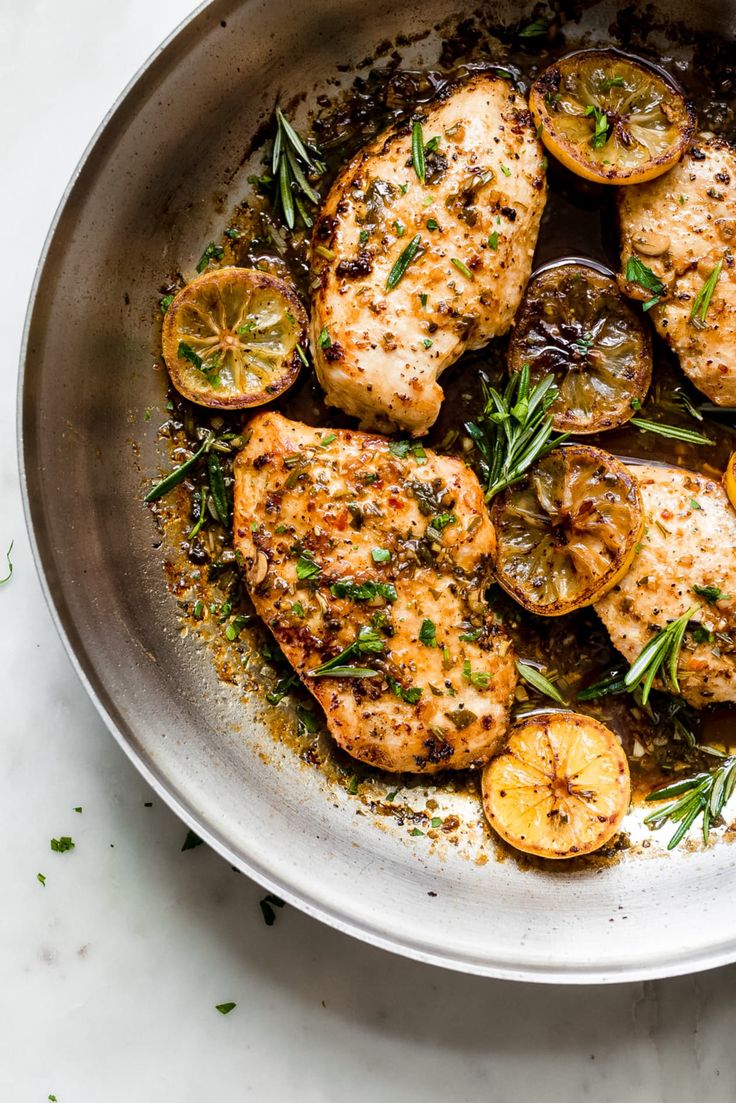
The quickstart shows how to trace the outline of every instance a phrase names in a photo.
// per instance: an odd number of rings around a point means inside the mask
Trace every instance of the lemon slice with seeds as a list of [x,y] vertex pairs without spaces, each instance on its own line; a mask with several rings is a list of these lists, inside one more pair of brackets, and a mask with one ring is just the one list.
[[633,561],[644,526],[643,504],[636,479],[619,460],[605,451],[585,445],[569,445],[555,449],[529,469],[523,480],[502,492],[493,501],[491,515],[497,538],[495,569],[497,581],[521,606],[538,615],[553,616],[566,614],[597,601],[625,575]]
[[590,853],[609,842],[619,828],[630,802],[630,777],[626,756],[614,733],[592,717],[570,712],[551,712],[531,716],[512,730],[506,750],[485,767],[482,782],[484,811],[493,829],[510,845],[526,853],[549,859],[567,859]]
[[677,162],[693,137],[696,121],[692,107],[664,71],[637,58],[614,50],[583,50],[564,57],[544,71],[531,87],[530,109],[545,146],[564,166],[587,180],[615,185],[641,183],[664,173]]
[[565,263],[544,270],[531,281],[516,319],[508,355],[510,370],[518,372],[528,362],[532,384],[538,384],[549,372],[553,374],[559,393],[550,409],[555,429],[583,435],[620,426],[634,414],[636,401],[643,402],[650,384],[652,369],[651,346],[649,336],[639,317],[624,298],[614,279],[583,263]]
[[307,318],[305,310],[292,287],[278,277],[252,269],[224,267],[199,276],[177,294],[165,314],[162,337],[164,358],[173,384],[185,398],[204,406],[225,409],[235,409],[259,406],[282,394],[296,380],[301,362],[299,351],[307,341]]

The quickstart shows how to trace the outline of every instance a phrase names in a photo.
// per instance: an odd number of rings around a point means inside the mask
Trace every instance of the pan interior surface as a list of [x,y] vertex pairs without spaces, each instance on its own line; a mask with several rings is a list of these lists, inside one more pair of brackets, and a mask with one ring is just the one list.
[[[529,870],[510,860],[471,861],[461,850],[417,846],[403,834],[382,830],[346,795],[272,737],[260,700],[246,699],[219,678],[207,650],[182,635],[161,563],[159,532],[141,500],[145,478],[166,463],[145,409],[165,404],[166,379],[153,369],[152,307],[167,271],[191,266],[246,189],[248,142],[269,117],[275,101],[304,91],[308,107],[333,75],[374,53],[378,44],[412,32],[408,58],[436,57],[435,25],[463,12],[439,0],[416,2],[325,0],[313,5],[292,0],[215,0],[185,24],[143,70],[108,118],[67,193],[46,248],[28,318],[21,397],[22,451],[28,516],[42,575],[60,630],[98,707],[127,753],[171,805],[229,860],[296,905],[357,937],[417,958],[480,974],[539,981],[596,982],[655,977],[706,968],[736,959],[732,901],[736,874],[731,846],[621,859],[597,870]],[[735,22],[736,4],[673,5],[665,13],[729,35]],[[600,39],[616,17],[615,6],[594,5],[580,18]],[[518,8],[499,2],[492,16],[501,21],[518,22]]]

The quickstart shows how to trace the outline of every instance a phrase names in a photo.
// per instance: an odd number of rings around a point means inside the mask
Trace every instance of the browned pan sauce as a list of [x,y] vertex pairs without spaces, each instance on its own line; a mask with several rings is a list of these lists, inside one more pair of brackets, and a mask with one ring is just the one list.
[[[411,42],[384,43],[358,66],[349,91],[317,97],[311,131],[328,165],[319,187],[323,195],[340,166],[369,139],[394,120],[405,118],[472,70],[497,69],[525,91],[538,73],[564,52],[583,46],[618,46],[660,63],[677,78],[696,105],[701,129],[713,129],[731,139],[736,138],[736,63],[731,45],[712,35],[695,40],[685,27],[655,24],[639,11],[624,8],[606,34],[581,36],[573,5],[536,8],[512,28],[499,28],[481,13],[454,26],[446,25],[426,41],[425,68],[409,70],[402,66],[402,50]],[[360,798],[365,810],[434,837],[453,834],[459,825],[451,815],[436,823],[430,802],[418,813],[401,796],[427,784],[425,779],[383,774],[349,758],[332,742],[309,694],[294,679],[273,640],[255,618],[243,586],[230,534],[213,520],[193,541],[186,538],[196,518],[197,475],[154,507],[164,532],[169,586],[178,597],[184,629],[202,637],[212,650],[220,676],[249,693],[259,690],[276,739],[288,742],[299,756]],[[702,765],[693,743],[736,744],[735,710],[723,707],[698,713],[664,694],[652,694],[650,710],[640,708],[629,694],[576,705],[575,693],[614,667],[625,668],[594,613],[589,609],[561,618],[540,618],[522,611],[494,585],[487,596],[509,630],[519,657],[541,663],[572,707],[595,716],[619,734],[630,761],[634,794],[647,793],[678,765]],[[587,440],[621,456],[678,464],[719,478],[736,437],[735,418],[706,412],[704,422],[694,422],[676,398],[682,393],[699,407],[706,400],[690,385],[652,328],[655,373],[643,416],[705,432],[717,442],[710,448],[673,441],[625,427]],[[550,193],[537,248],[537,265],[564,256],[588,257],[615,270],[618,256],[612,190],[583,181],[552,161],[549,166]],[[308,307],[307,235],[301,230],[291,234],[272,213],[269,187],[252,177],[249,191],[230,217],[221,263],[259,267],[293,280]],[[480,371],[496,382],[504,377],[505,340],[497,340],[481,352],[464,356],[441,380],[446,395],[440,416],[423,444],[473,461],[473,450],[462,426],[481,409]],[[198,427],[241,430],[242,416],[216,414],[186,402],[171,390],[162,436],[171,440],[174,464],[189,454],[175,451],[195,441]],[[275,404],[287,416],[313,425],[340,427],[355,424],[338,410],[326,408],[313,372],[304,370],[294,388]],[[452,790],[477,792],[477,774],[433,777],[432,783]],[[516,697],[517,715],[550,703],[520,681]],[[543,34],[520,34],[538,20],[548,25]],[[180,277],[160,289],[163,295],[182,285]],[[271,146],[263,145],[265,175]],[[231,460],[221,455],[230,480]]]

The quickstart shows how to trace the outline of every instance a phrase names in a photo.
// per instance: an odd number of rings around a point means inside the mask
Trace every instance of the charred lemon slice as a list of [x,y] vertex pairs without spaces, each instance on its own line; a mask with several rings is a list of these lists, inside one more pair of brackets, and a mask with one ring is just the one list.
[[618,830],[630,803],[630,777],[626,757],[614,733],[594,718],[570,712],[536,714],[512,729],[506,751],[493,759],[483,772],[483,802],[485,814],[494,830],[510,845],[523,852],[551,859],[564,859],[591,853],[609,841]]
[[495,572],[498,583],[528,611],[549,617],[566,614],[599,600],[629,569],[643,530],[643,507],[636,479],[618,459],[603,450],[583,445],[558,447],[531,467],[522,481],[497,495],[490,510],[497,537]]
[[525,363],[529,363],[531,382],[536,385],[551,371],[560,394],[550,408],[555,428],[579,434],[593,433],[619,426],[634,414],[633,400],[644,401],[651,380],[652,362],[649,336],[639,317],[624,299],[615,280],[585,264],[567,263],[542,271],[529,285],[517,317],[509,349],[509,368],[518,372]]
[[277,277],[256,270],[236,267],[224,267],[199,276],[180,291],[167,310],[163,325],[163,354],[173,384],[185,398],[208,407],[236,409],[262,405],[285,391],[296,379],[301,361],[299,351],[306,343],[307,319],[304,308],[290,285]]
[[723,478],[723,484],[732,506],[736,509],[736,452],[733,452],[729,458]]
[[544,71],[531,87],[530,108],[545,146],[568,169],[587,180],[617,185],[641,183],[662,174],[674,165],[688,146],[695,128],[694,111],[681,92],[663,71],[637,58],[615,51],[584,50],[564,57]]

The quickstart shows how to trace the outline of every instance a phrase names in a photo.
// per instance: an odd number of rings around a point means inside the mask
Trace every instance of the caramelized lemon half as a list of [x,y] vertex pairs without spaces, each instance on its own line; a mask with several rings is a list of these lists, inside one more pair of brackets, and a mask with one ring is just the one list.
[[677,162],[693,137],[696,122],[694,111],[681,92],[663,71],[639,59],[614,50],[583,50],[564,57],[545,70],[531,86],[530,108],[545,147],[568,169],[587,180],[614,185],[641,183],[663,174]]
[[497,581],[521,606],[538,615],[555,616],[566,614],[597,601],[625,575],[632,563],[645,521],[637,480],[620,461],[605,451],[585,445],[570,445],[558,448],[532,466],[522,481],[499,494],[493,501],[491,516],[497,535],[495,570]]
[[509,348],[509,369],[517,372],[528,362],[532,384],[536,384],[551,372],[560,393],[550,409],[555,428],[577,434],[594,433],[621,425],[634,414],[633,400],[643,402],[651,382],[652,364],[650,338],[639,317],[624,298],[615,280],[584,263],[566,263],[543,271],[530,282],[518,314]]
[[733,452],[729,458],[723,478],[723,484],[732,506],[736,509],[736,452]]
[[523,852],[550,859],[566,859],[590,853],[607,843],[617,832],[630,803],[630,777],[626,756],[614,733],[594,718],[571,712],[552,712],[534,715],[512,729],[506,750],[485,767],[482,782],[484,811],[492,828],[510,845]]
[[301,361],[299,352],[307,341],[307,318],[305,310],[292,287],[280,278],[256,270],[236,267],[223,267],[203,274],[191,282],[176,295],[164,318],[162,339],[164,358],[173,384],[185,398],[208,407],[236,409],[262,405],[284,392],[297,378]]

